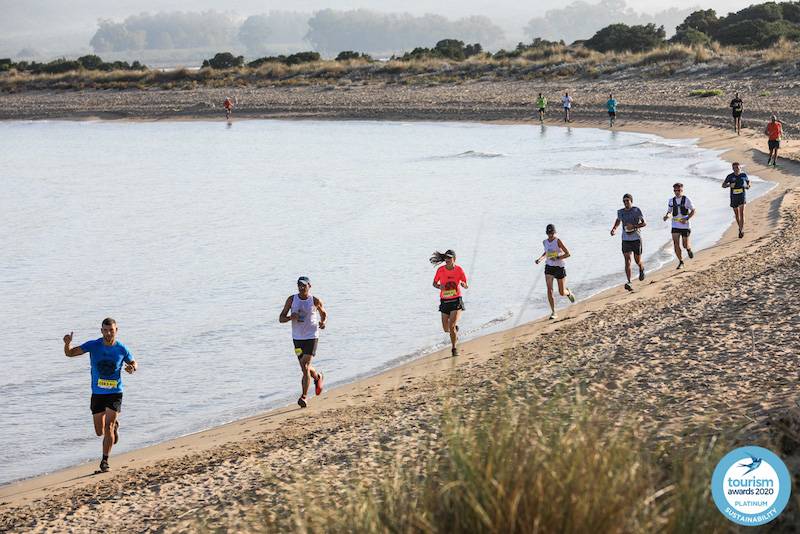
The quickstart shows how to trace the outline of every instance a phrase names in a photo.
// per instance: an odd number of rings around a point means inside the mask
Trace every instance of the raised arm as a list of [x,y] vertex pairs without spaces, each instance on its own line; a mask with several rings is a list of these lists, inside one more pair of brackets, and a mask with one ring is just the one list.
[[327,317],[327,313],[325,309],[322,300],[316,297],[313,297],[314,301],[314,304],[317,309],[320,316],[319,328],[324,330]]
[[291,321],[294,317],[290,313],[292,302],[293,296],[288,297],[282,310],[279,317],[279,323],[285,323]]
[[64,345],[64,352],[67,357],[73,357],[80,356],[86,352],[79,346],[75,347],[71,347],[73,336],[73,332],[71,332],[63,337]]

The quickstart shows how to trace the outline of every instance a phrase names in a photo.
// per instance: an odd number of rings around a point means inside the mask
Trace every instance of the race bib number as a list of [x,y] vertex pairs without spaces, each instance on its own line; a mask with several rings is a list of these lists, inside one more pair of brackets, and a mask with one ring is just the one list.
[[443,290],[442,295],[444,297],[453,297],[457,295],[457,290],[455,289],[445,289],[447,290]]
[[98,379],[97,384],[98,388],[107,389],[114,389],[118,387],[118,381],[109,379]]
[[553,260],[557,259],[559,254],[558,253],[557,251],[551,251],[547,252],[547,258]]
[[740,194],[744,193],[744,189],[743,188],[739,188],[737,189],[733,189],[733,193],[736,194]]
[[671,219],[675,222],[682,223],[686,222],[683,217],[674,217]]

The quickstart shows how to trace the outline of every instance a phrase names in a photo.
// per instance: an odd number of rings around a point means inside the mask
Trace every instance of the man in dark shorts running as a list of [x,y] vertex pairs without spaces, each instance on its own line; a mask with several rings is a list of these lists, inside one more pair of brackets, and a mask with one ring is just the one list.
[[776,115],[773,114],[770,121],[765,129],[765,133],[768,137],[769,156],[767,165],[777,166],[777,156],[783,134],[782,129],[782,123],[777,119]]
[[301,385],[302,389],[301,395],[297,402],[301,408],[306,408],[308,391],[311,379],[313,379],[315,386],[315,395],[320,396],[323,390],[323,373],[314,369],[311,365],[311,360],[315,356],[319,337],[319,330],[325,329],[327,315],[322,300],[310,294],[311,284],[309,278],[305,276],[300,276],[297,281],[298,293],[288,297],[279,317],[279,323],[291,322],[293,342],[302,373]]
[[684,267],[684,263],[681,248],[681,240],[685,248],[690,259],[694,257],[690,242],[690,219],[695,216],[696,211],[690,199],[683,194],[683,183],[675,183],[673,186],[674,197],[669,199],[666,213],[662,220],[667,221],[670,217],[672,218],[671,229],[674,251],[679,262],[677,268],[680,269]]
[[622,250],[625,260],[625,270],[627,281],[624,287],[629,291],[633,291],[631,284],[631,255],[639,268],[639,281],[645,280],[645,273],[643,264],[641,259],[642,251],[642,243],[640,229],[647,226],[640,209],[632,205],[633,199],[631,194],[626,193],[623,197],[624,208],[618,210],[616,218],[610,232],[613,237],[615,235],[617,227],[622,223]]
[[90,404],[96,435],[103,437],[102,458],[99,467],[100,472],[106,472],[110,469],[108,459],[113,445],[119,441],[119,414],[121,410],[123,391],[121,371],[124,362],[125,371],[131,374],[138,370],[138,365],[125,345],[116,341],[117,325],[115,319],[107,318],[102,321],[101,328],[102,338],[88,341],[77,347],[71,347],[73,332],[64,336],[64,352],[67,357],[75,357],[86,353],[90,354],[92,396]]
[[732,99],[729,106],[731,109],[734,122],[734,127],[737,135],[740,135],[741,125],[741,118],[743,111],[743,102],[739,95],[738,91],[735,95],[734,99]]
[[616,119],[617,105],[617,100],[613,96],[613,94],[609,94],[609,97],[606,104],[608,112],[610,127],[614,128],[613,127]]
[[750,188],[750,181],[748,176],[740,170],[740,165],[737,161],[732,164],[733,172],[726,176],[722,184],[722,188],[730,188],[730,205],[734,212],[736,222],[738,226],[738,237],[743,239],[744,235],[743,229],[745,221],[746,190]]

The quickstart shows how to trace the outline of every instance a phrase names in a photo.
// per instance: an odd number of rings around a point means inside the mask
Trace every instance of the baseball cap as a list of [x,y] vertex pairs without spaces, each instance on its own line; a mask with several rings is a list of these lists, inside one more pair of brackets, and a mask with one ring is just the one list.
[[306,276],[302,276],[298,278],[297,283],[298,284],[306,285],[310,285],[310,279]]

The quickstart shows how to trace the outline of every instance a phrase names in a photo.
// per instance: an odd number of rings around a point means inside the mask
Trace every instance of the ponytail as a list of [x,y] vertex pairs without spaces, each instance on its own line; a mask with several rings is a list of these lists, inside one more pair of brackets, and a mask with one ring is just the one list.
[[444,252],[435,251],[431,256],[429,260],[434,266],[445,262],[448,257],[455,259],[456,255],[452,249],[449,249]]

